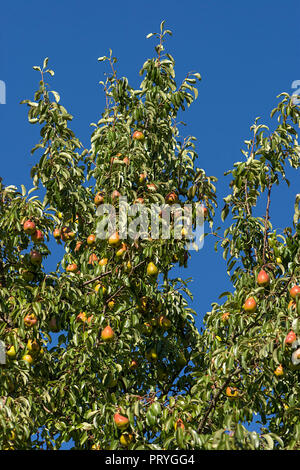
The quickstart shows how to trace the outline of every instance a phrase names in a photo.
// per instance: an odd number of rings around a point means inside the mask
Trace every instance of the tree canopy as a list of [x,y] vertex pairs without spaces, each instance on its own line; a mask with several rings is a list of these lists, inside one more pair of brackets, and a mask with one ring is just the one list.
[[[29,122],[40,126],[40,140],[31,151],[36,162],[31,169],[33,189],[0,185],[0,338],[6,346],[6,364],[0,365],[0,449],[58,449],[68,441],[75,449],[296,449],[300,447],[299,385],[300,342],[298,344],[300,304],[299,194],[295,197],[294,217],[289,226],[280,231],[272,226],[270,215],[271,192],[276,185],[289,182],[286,176],[287,166],[297,170],[300,162],[297,129],[300,125],[300,109],[291,96],[283,92],[272,114],[274,130],[256,120],[243,150],[243,159],[230,169],[230,192],[224,199],[222,214],[223,227],[215,228],[213,224],[217,203],[216,178],[197,166],[196,138],[182,135],[181,115],[198,96],[197,83],[202,79],[198,72],[188,73],[180,85],[175,82],[175,59],[165,51],[165,38],[172,33],[161,23],[160,32],[147,35],[156,39],[155,56],[142,65],[140,87],[133,90],[126,77],[119,77],[112,52],[98,59],[109,67],[103,85],[106,106],[91,135],[90,148],[85,148],[68,125],[73,118],[61,103],[59,93],[50,90],[48,82],[54,74],[46,58],[42,67],[33,67],[40,75],[39,87],[32,100],[26,100]],[[150,218],[150,205],[157,204],[164,210],[175,205],[192,204],[194,216],[199,203],[206,223],[216,238],[216,249],[222,250],[233,288],[231,292],[220,293],[219,302],[213,299],[211,311],[204,317],[204,328],[198,329],[195,324],[196,313],[189,306],[188,282],[181,278],[172,278],[170,270],[176,265],[187,268],[189,261],[188,239],[183,231],[180,239],[174,239],[175,223],[171,215],[170,238],[153,238],[150,232],[138,238],[121,239],[117,231],[105,240],[97,236],[101,216],[99,210],[106,203],[113,207],[119,218],[119,197],[126,197],[129,205],[143,207]],[[51,237],[64,246],[64,254],[55,271],[47,272],[43,264],[51,255],[49,244]],[[261,418],[261,432],[249,431],[247,426],[256,414]],[[254,209],[261,200],[266,202],[264,217],[255,216]]]

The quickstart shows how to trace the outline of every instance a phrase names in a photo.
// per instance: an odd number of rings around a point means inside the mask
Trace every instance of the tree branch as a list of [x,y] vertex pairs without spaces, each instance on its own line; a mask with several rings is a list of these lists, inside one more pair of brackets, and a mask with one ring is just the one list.
[[108,275],[112,273],[112,270],[111,270],[109,271],[108,271],[104,273],[103,273],[96,277],[90,280],[83,283],[82,286],[85,286],[90,284]]
[[204,427],[211,412],[214,410],[221,395],[224,390],[229,384],[233,376],[237,374],[240,370],[240,366],[237,366],[237,367],[233,373],[227,378],[223,385],[216,394],[206,412],[199,425],[197,432],[201,433]]

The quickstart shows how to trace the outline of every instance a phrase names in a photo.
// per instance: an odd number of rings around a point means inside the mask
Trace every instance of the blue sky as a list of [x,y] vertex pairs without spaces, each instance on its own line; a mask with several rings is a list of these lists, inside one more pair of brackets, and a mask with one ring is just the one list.
[[[176,76],[179,83],[190,70],[200,71],[203,79],[199,88],[199,99],[185,114],[186,133],[197,136],[198,165],[219,178],[218,189],[219,212],[222,208],[222,197],[227,196],[229,179],[223,177],[223,173],[243,157],[240,152],[244,140],[250,138],[250,126],[258,115],[268,124],[270,112],[277,104],[276,95],[284,91],[292,93],[292,81],[300,80],[299,57],[299,24],[300,0],[251,0],[190,0],[187,4],[179,0],[110,2],[69,0],[59,1],[20,1],[2,3],[0,9],[0,80],[5,81],[7,89],[6,104],[0,106],[0,136],[1,172],[5,184],[24,185],[31,187],[29,172],[36,159],[30,156],[30,150],[39,139],[39,128],[27,122],[27,107],[19,104],[22,99],[31,98],[38,85],[39,75],[32,69],[32,65],[40,65],[46,56],[50,57],[49,64],[56,72],[50,87],[61,94],[61,102],[74,117],[71,127],[85,145],[89,147],[90,123],[99,119],[104,103],[102,91],[98,83],[103,77],[105,66],[97,61],[98,57],[107,54],[110,47],[117,58],[119,75],[127,76],[132,86],[140,85],[138,73],[143,63],[154,51],[155,39],[145,39],[148,33],[158,31],[160,22],[166,19],[166,26],[173,31],[173,37],[168,39],[167,48],[176,60]],[[199,322],[220,293],[231,288],[221,253],[215,254],[212,236],[199,253],[193,253],[189,268],[179,273],[183,277],[193,277],[192,291],[195,297],[193,308],[199,313]],[[271,206],[271,216],[275,225],[282,228],[291,224],[295,194],[299,191],[299,178],[295,173],[291,175],[291,188],[280,187],[274,194]],[[56,261],[49,266],[55,269]]]

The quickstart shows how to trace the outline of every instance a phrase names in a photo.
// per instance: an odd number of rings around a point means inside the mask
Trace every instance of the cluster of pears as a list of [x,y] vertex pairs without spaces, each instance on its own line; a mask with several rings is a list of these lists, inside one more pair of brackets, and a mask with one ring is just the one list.
[[[43,258],[41,253],[35,246],[30,252],[23,257],[23,265],[20,269],[20,273],[22,277],[26,282],[30,282],[34,280],[36,272],[36,268],[40,267]],[[41,245],[44,241],[44,235],[42,231],[38,229],[35,222],[31,219],[28,219],[23,222],[23,229],[26,234],[31,236],[31,241],[36,245]]]
[[[261,269],[258,274],[257,277],[257,284],[261,287],[267,287],[270,283],[270,277],[269,275],[265,270]],[[257,303],[256,299],[252,296],[251,296],[246,299],[246,300],[243,307],[245,312],[250,313],[255,313],[257,309]]]
[[114,422],[116,426],[122,433],[119,440],[121,445],[125,447],[128,447],[132,442],[134,438],[133,434],[129,432],[125,432],[129,426],[129,419],[125,416],[118,412],[114,414]]
[[153,301],[146,296],[142,296],[139,302],[138,310],[142,313],[147,315],[147,320],[141,325],[141,329],[142,333],[148,336],[152,335],[153,328],[158,326],[164,331],[168,330],[172,324],[170,320],[166,315],[162,314],[156,316],[161,310],[162,306],[154,301]]
[[[39,355],[43,354],[44,351],[39,342],[35,339],[29,339],[26,346],[25,351],[22,357],[23,361],[30,365],[36,360]],[[6,355],[11,359],[15,359],[17,355],[17,352],[14,345],[10,345],[7,350]]]

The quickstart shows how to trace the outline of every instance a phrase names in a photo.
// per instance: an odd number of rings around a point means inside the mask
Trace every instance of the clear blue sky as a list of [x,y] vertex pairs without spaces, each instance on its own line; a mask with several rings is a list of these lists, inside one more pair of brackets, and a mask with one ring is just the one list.
[[[38,126],[31,126],[27,121],[27,107],[19,104],[22,98],[32,98],[40,76],[32,70],[32,65],[40,65],[46,56],[50,57],[49,65],[56,71],[50,87],[61,94],[61,103],[75,116],[71,126],[83,143],[89,147],[90,123],[97,121],[103,109],[103,94],[98,82],[103,79],[104,65],[96,61],[98,57],[107,54],[110,47],[118,58],[119,75],[127,76],[132,86],[139,86],[138,72],[146,59],[153,54],[154,40],[145,38],[148,33],[158,31],[160,22],[166,19],[166,26],[173,31],[173,37],[168,40],[168,49],[176,61],[177,80],[181,81],[187,71],[196,70],[202,74],[198,100],[185,114],[186,132],[198,137],[197,149],[200,156],[198,165],[219,178],[218,188],[219,210],[223,209],[222,198],[227,194],[229,180],[221,175],[235,163],[243,158],[240,152],[244,140],[250,137],[249,127],[258,115],[268,122],[270,112],[277,104],[276,95],[283,91],[292,93],[292,81],[300,80],[299,37],[300,0],[250,0],[191,0],[187,3],[178,0],[110,2],[69,0],[2,2],[0,9],[0,79],[5,81],[7,88],[7,105],[0,105],[0,130],[1,174],[6,184],[31,186],[29,171],[35,160],[30,155],[30,150],[38,140]],[[191,287],[195,297],[193,307],[199,312],[199,322],[220,293],[231,288],[221,254],[215,254],[213,247],[214,240],[206,240],[204,247],[198,254],[193,253],[189,268],[179,273],[183,277],[193,277],[194,281]],[[271,213],[275,226],[284,227],[292,222],[294,196],[300,190],[294,173],[290,189],[280,186],[272,202]]]

